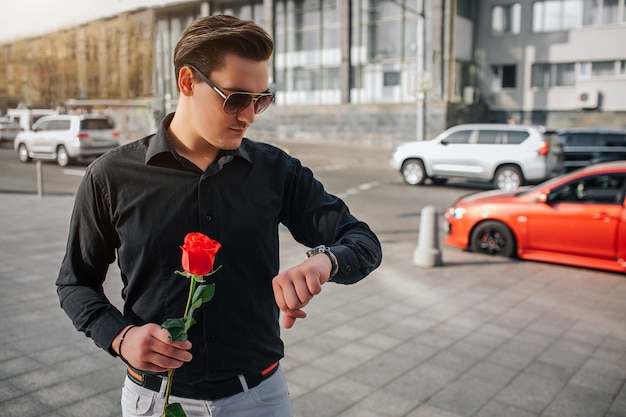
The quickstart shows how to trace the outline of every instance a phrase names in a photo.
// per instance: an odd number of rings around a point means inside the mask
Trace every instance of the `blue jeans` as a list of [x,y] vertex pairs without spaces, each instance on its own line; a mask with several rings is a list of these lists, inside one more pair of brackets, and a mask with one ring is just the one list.
[[[286,379],[280,365],[276,372],[271,376],[252,389],[248,389],[244,379],[240,378],[244,391],[229,397],[211,401],[207,401],[170,396],[169,403],[180,403],[188,417],[293,417]],[[163,381],[159,394],[138,385],[131,380],[127,376],[122,391],[121,403],[123,417],[159,417],[163,410],[166,380]]]

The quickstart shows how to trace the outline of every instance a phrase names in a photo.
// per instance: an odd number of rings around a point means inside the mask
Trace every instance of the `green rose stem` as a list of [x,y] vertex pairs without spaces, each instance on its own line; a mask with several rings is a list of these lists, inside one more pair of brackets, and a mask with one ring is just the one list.
[[[202,277],[197,275],[192,275],[190,281],[190,285],[188,297],[183,317],[183,320],[186,320],[192,300],[193,294],[195,293],[196,283],[197,280],[202,280]],[[168,369],[168,379],[166,387],[165,400],[164,409],[164,413],[161,417],[167,417],[166,411],[169,405],[169,398],[171,390],[173,377],[175,369]]]
[[[171,341],[182,341],[187,340],[187,333],[190,327],[196,322],[193,318],[193,312],[204,303],[210,301],[213,297],[215,290],[215,284],[203,285],[196,286],[198,283],[204,284],[203,276],[186,272],[175,271],[175,273],[181,275],[190,279],[189,293],[183,317],[178,319],[168,319],[161,326],[167,329],[170,335]],[[174,372],[174,368],[168,371],[168,379],[166,389],[164,407],[161,417],[187,417],[180,403],[169,404],[169,400]],[[221,264],[220,266],[208,273],[206,276],[210,276],[221,268]]]

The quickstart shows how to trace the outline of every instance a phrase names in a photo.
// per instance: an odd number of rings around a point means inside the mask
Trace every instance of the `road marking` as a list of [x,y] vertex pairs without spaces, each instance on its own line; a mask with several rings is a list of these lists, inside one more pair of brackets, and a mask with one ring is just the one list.
[[84,176],[85,172],[84,170],[72,169],[65,169],[64,168],[63,173],[67,175],[82,176],[80,177]]
[[361,184],[359,186],[348,189],[342,193],[339,193],[335,195],[340,198],[342,198],[358,194],[360,192],[367,191],[373,188],[381,185],[381,181],[373,181],[373,182]]

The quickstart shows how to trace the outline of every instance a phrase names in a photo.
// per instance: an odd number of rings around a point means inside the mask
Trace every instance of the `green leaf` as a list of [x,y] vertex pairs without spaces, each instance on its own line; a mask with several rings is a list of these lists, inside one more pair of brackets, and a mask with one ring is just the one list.
[[161,416],[162,417],[187,417],[180,403],[175,403],[171,404],[167,404]]
[[194,293],[192,300],[192,304],[199,302],[198,306],[205,302],[210,301],[213,297],[215,293],[215,284],[210,284],[208,285],[202,285],[198,287]]
[[167,329],[169,333],[171,341],[187,341],[187,334],[188,326],[184,318],[176,318],[174,319],[167,319],[160,327]]

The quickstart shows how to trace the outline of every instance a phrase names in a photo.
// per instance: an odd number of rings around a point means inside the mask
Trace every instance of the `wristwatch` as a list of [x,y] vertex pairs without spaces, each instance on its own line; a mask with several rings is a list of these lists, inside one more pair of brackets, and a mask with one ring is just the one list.
[[327,255],[331,262],[332,267],[330,275],[329,280],[333,278],[337,274],[339,267],[337,259],[333,252],[330,249],[330,248],[324,245],[320,245],[313,248],[306,252],[307,259],[308,258],[318,254],[323,253]]

